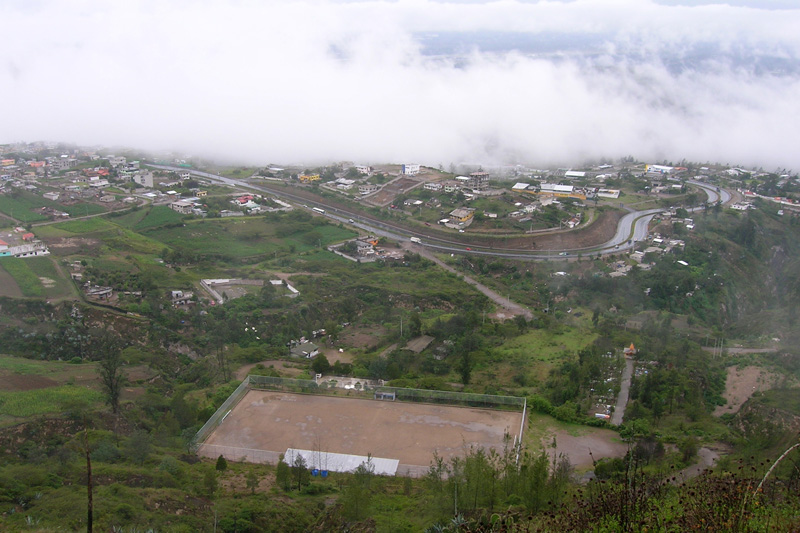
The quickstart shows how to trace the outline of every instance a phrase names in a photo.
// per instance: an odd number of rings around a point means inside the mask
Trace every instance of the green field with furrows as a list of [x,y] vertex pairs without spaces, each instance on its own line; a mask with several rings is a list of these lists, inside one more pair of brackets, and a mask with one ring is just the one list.
[[133,229],[138,230],[143,230],[163,226],[169,224],[174,224],[182,222],[184,216],[166,206],[153,206],[151,209],[147,210],[145,215],[133,225]]
[[0,265],[7,273],[11,275],[25,297],[38,297],[43,295],[43,286],[35,272],[31,270],[24,259],[9,257],[0,258]]

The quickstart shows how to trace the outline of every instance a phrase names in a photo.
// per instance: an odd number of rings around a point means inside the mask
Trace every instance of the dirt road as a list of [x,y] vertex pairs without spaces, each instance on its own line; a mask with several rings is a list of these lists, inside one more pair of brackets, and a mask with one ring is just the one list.
[[699,475],[704,471],[714,466],[721,455],[715,451],[706,447],[702,447],[697,451],[698,458],[696,463],[678,472],[676,476],[676,482],[679,483],[693,478]]
[[620,391],[611,421],[611,425],[621,425],[623,421],[625,409],[628,401],[631,381],[633,373],[634,362],[632,358],[626,357],[625,360],[625,368],[623,371]]
[[452,267],[448,265],[434,254],[422,246],[412,245],[408,243],[404,243],[404,248],[419,254],[423,257],[437,264],[442,268],[463,278],[465,282],[473,286],[489,298],[508,315],[508,318],[520,315],[524,316],[527,320],[531,320],[533,316],[532,312],[526,308],[504,297],[477,281],[467,276],[462,274]]

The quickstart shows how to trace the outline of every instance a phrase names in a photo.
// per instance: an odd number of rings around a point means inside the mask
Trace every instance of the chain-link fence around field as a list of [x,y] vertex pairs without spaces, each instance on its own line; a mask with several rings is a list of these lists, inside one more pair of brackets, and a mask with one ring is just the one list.
[[[396,400],[403,401],[491,408],[502,408],[523,409],[525,402],[525,397],[478,394],[449,391],[402,388],[387,386],[370,387],[366,379],[360,388],[348,389],[349,395],[363,393],[365,397],[374,398],[376,394],[380,395],[393,394]],[[315,381],[267,376],[250,375],[250,387],[254,389],[279,390],[283,391],[319,394],[328,394],[344,391],[331,385],[327,382],[316,383]]]
[[200,429],[195,436],[193,441],[195,448],[203,443],[224,418],[238,403],[250,389],[250,378],[248,375],[242,382]]
[[239,462],[245,462],[267,464],[277,464],[283,452],[277,452],[265,450],[202,443],[198,447],[197,454],[212,459],[216,459],[221,455],[225,457],[228,461]]
[[[524,410],[527,400],[523,397],[480,394],[435,390],[402,388],[386,386],[371,387],[366,379],[362,386],[346,390],[348,397],[375,398],[393,398],[398,401],[474,407],[479,408]],[[294,393],[325,395],[335,395],[346,391],[328,382],[318,383],[312,380],[253,375],[249,375],[211,417],[195,436],[196,447],[201,445],[250,389],[280,391]]]
[[398,401],[431,403],[436,404],[457,405],[482,408],[500,408],[523,409],[525,402],[525,397],[479,394],[450,391],[419,389],[402,388],[383,386],[377,388],[375,392],[380,393],[393,393]]

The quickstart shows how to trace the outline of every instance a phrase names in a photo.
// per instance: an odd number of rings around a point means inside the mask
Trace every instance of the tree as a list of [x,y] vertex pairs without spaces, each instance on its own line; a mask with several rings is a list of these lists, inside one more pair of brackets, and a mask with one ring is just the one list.
[[142,465],[148,458],[152,450],[152,446],[149,434],[142,430],[137,430],[128,439],[125,446],[125,453],[128,458],[138,465]]
[[252,494],[254,494],[259,482],[258,477],[254,470],[251,469],[246,476],[246,487],[250,489]]
[[465,385],[469,384],[471,379],[472,361],[471,352],[464,350],[461,355],[461,358],[458,369],[459,371],[462,383]]
[[285,491],[291,490],[290,479],[290,468],[288,464],[284,461],[284,456],[282,453],[279,457],[279,461],[276,468],[276,482],[279,487]]
[[192,452],[192,450],[196,442],[195,437],[196,437],[197,429],[196,427],[189,427],[182,430],[181,435],[181,440],[183,443],[187,454]]
[[223,455],[219,455],[219,456],[216,462],[216,467],[215,465],[216,470],[220,472],[225,472],[223,471],[227,470],[228,465],[227,461]]
[[413,337],[420,336],[422,327],[421,318],[419,312],[415,312],[410,316],[409,327],[410,335]]
[[308,484],[310,480],[310,474],[308,470],[306,462],[302,455],[298,454],[295,458],[291,469],[292,471],[292,478],[296,485],[299,492],[303,486]]
[[331,366],[327,358],[324,354],[320,354],[312,361],[312,370],[316,373],[320,374],[324,374],[330,370]]
[[100,374],[103,391],[105,395],[107,404],[111,407],[112,411],[115,415],[118,413],[120,397],[123,387],[126,381],[122,368],[124,363],[121,352],[115,343],[102,343],[106,345],[100,348],[98,373]]
[[203,487],[205,491],[205,495],[210,498],[212,498],[216,492],[218,487],[217,475],[215,469],[207,468],[204,474],[203,481]]
[[342,500],[343,512],[346,517],[351,520],[358,521],[365,517],[367,509],[371,501],[371,483],[374,476],[375,467],[370,454],[367,461],[363,462],[355,469],[345,490]]

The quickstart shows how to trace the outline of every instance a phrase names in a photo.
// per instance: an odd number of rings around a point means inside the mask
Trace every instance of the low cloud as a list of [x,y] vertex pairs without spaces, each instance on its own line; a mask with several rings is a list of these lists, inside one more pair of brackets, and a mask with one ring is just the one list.
[[[0,53],[0,85],[5,105],[0,124],[0,142],[41,139],[188,151],[258,164],[352,160],[365,163],[414,161],[433,165],[457,162],[553,164],[629,155],[648,160],[694,160],[778,168],[800,168],[794,133],[800,114],[799,10],[719,5],[688,6],[619,1],[448,3],[419,1],[330,3],[324,2],[264,3],[249,1],[109,3],[89,0],[82,2],[9,3],[0,9],[8,41]],[[500,38],[499,49],[459,40],[459,35]],[[516,50],[501,46],[508,33],[533,39]]]

